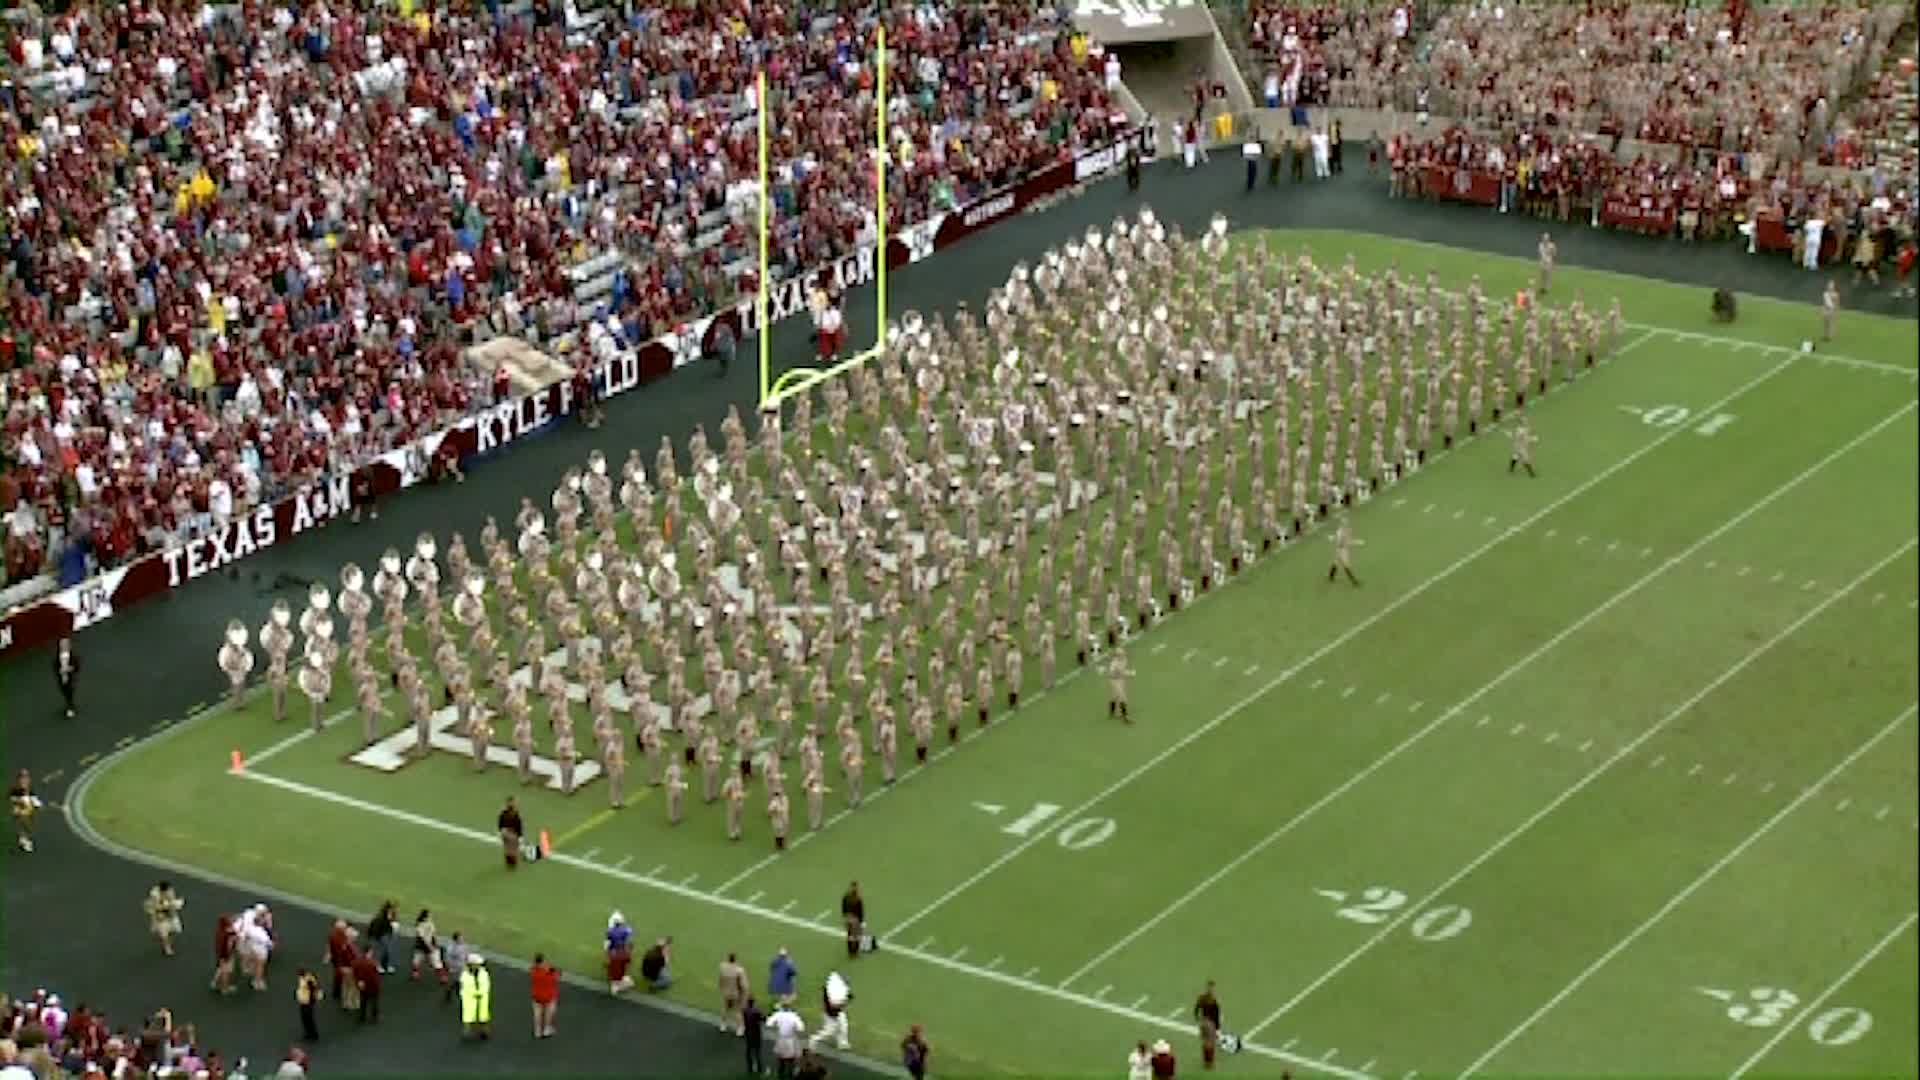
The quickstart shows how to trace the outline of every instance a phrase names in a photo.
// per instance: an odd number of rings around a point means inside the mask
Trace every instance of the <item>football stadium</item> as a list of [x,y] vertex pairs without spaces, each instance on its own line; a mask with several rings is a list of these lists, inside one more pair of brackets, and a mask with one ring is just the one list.
[[1920,313],[1916,306],[1916,17],[1901,5],[1336,3],[443,5],[404,0],[341,6],[48,5],[7,11],[8,253],[0,272],[0,511],[7,521],[0,722],[11,817],[0,972],[0,1076],[606,1075],[963,1076],[1914,1075],[1920,1072]]

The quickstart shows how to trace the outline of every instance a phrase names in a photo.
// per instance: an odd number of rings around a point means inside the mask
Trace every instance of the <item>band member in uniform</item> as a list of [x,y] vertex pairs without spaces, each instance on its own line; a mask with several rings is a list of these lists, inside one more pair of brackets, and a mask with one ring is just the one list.
[[809,828],[816,831],[822,828],[825,814],[824,795],[831,790],[825,786],[823,778],[817,770],[809,770],[803,778],[802,785],[807,801]]
[[161,880],[150,889],[143,906],[149,922],[150,931],[159,942],[164,956],[174,956],[173,939],[182,932],[181,911],[184,907],[184,901],[176,894],[169,881]]
[[668,765],[665,778],[665,794],[668,822],[675,825],[682,821],[682,805],[687,786],[680,763],[675,762]]
[[895,782],[896,772],[897,733],[890,708],[883,713],[875,741],[876,751],[880,759],[883,783],[889,785]]
[[1831,341],[1833,337],[1840,303],[1840,294],[1835,281],[1829,280],[1823,293],[1821,311],[1822,315],[1823,341]]
[[570,722],[557,729],[553,746],[553,754],[558,767],[561,794],[570,794],[574,791],[578,752]]
[[1543,231],[1538,246],[1539,272],[1539,293],[1544,296],[1550,291],[1557,253],[1557,247],[1550,234]]
[[698,756],[703,778],[703,800],[711,804],[718,796],[724,760],[723,752],[717,735],[709,731],[704,733],[699,741]]
[[849,729],[842,732],[840,757],[847,788],[847,799],[849,807],[857,807],[861,804],[864,761],[857,732]]
[[520,858],[522,838],[524,834],[524,824],[515,800],[509,796],[497,818],[497,830],[502,844],[505,863],[509,871],[517,869]]
[[602,765],[609,787],[609,804],[612,809],[622,808],[624,804],[623,793],[623,780],[627,767],[624,755],[623,742],[616,730],[601,744],[602,756]]
[[744,783],[738,775],[729,775],[722,786],[722,794],[726,804],[726,815],[727,833],[729,841],[737,841],[741,839],[742,833],[744,802],[746,794]]
[[1329,582],[1335,581],[1340,573],[1344,573],[1354,587],[1360,584],[1351,567],[1352,547],[1359,542],[1353,536],[1350,518],[1344,512],[1340,518],[1338,526],[1334,534],[1330,539],[1334,548],[1334,557],[1327,576]]
[[790,818],[790,811],[787,797],[784,791],[775,788],[769,796],[767,811],[773,836],[775,851],[782,851],[786,850]]
[[1127,723],[1131,723],[1128,696],[1128,682],[1133,674],[1123,650],[1116,650],[1112,655],[1107,666],[1107,674],[1110,685],[1109,717],[1117,716]]
[[513,739],[516,751],[517,774],[522,785],[530,784],[533,780],[532,761],[534,754],[534,742],[533,729],[530,712],[522,701],[517,711],[509,705],[509,711],[514,713]]
[[1517,468],[1524,468],[1530,477],[1537,476],[1532,460],[1532,452],[1536,439],[1525,413],[1521,413],[1516,424],[1511,433],[1512,453],[1509,464],[1510,474]]
[[43,801],[32,792],[31,772],[23,768],[18,771],[9,791],[9,808],[14,822],[18,846],[22,852],[31,853],[34,849],[32,837],[35,819]]
[[64,702],[65,717],[71,719],[76,715],[75,699],[77,690],[77,680],[82,661],[74,649],[71,637],[63,637],[59,642],[53,662],[53,667],[59,689]]

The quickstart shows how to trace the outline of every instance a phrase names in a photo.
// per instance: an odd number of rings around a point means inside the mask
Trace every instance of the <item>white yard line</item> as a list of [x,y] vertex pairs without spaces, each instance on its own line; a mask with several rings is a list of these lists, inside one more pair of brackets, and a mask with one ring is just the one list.
[[[965,963],[946,956],[890,945],[887,952],[952,972],[1017,989],[1176,1034],[1189,1034],[1191,1026],[1092,997],[1067,991],[987,967]],[[716,908],[837,939],[843,937],[843,930],[714,893],[693,889],[685,882],[667,881],[557,851],[547,862],[637,885]],[[233,774],[241,779],[423,828],[465,841],[497,848],[497,835],[257,771]],[[1286,1064],[1348,1080],[1373,1080],[1367,1074],[1304,1055],[1298,1055],[1247,1041],[1244,1050]]]
[[1465,1077],[1475,1073],[1570,996],[1621,953],[1630,947],[1795,811],[1812,799],[1843,772],[1914,716],[1920,707],[1912,704],[1776,812],[1719,859],[1675,894],[1629,933],[1585,968],[1567,984],[1468,1066],[1461,1075]]
[[[1913,410],[1916,403],[1909,403],[1728,520],[1680,552],[1672,556],[1536,647],[1468,696],[1438,715],[1255,843],[1128,934],[1077,969],[1061,985],[1066,986],[1150,930],[1364,780],[1448,722],[1474,706],[1480,700],[1567,639],[1687,559],[1797,487],[1838,458]],[[1258,1026],[1247,1033],[1248,1037],[1259,1030]]]
[[1623,322],[1623,326],[1685,341],[1727,345],[1756,350],[1768,355],[1788,355],[1794,358],[1818,364],[1828,364],[1914,378],[1920,377],[1920,369],[1894,364],[1866,360],[1825,352],[1802,353],[1798,348],[1752,342],[1734,338],[1632,322]]
[[1758,645],[1707,684],[1549,802],[1392,920],[1254,1027],[1246,1032],[1248,1038],[1272,1023],[1398,930],[1408,919],[1426,910],[1432,901],[1485,864],[1657,734],[1845,596],[1920,545],[1920,539],[1909,539],[1893,552],[1879,560],[1840,591],[1826,597],[1767,640]]
[[[248,757],[242,759],[243,767],[249,767],[265,762],[318,734],[308,722],[298,730]],[[321,730],[329,728],[354,713],[355,709],[351,707],[337,711],[323,720]]]
[[1826,1004],[1839,990],[1920,919],[1920,913],[1909,913],[1892,929],[1814,999],[1790,1022],[1782,1025],[1755,1053],[1730,1073],[1730,1080],[1737,1080],[1749,1072],[1775,1048],[1788,1035],[1801,1030],[1809,1017]]
[[[1307,668],[1388,617],[1508,539],[1515,536],[1690,429],[1677,425],[1552,501],[1522,521],[1506,529],[1293,664],[1201,726],[1193,730],[1071,811],[1053,820],[1067,823],[1085,815],[1087,811],[1140,778]],[[1049,824],[909,917],[895,931],[913,925],[1029,849],[1052,836],[1056,826]],[[1717,411],[1787,369],[1792,360],[1779,363],[1702,410]]]

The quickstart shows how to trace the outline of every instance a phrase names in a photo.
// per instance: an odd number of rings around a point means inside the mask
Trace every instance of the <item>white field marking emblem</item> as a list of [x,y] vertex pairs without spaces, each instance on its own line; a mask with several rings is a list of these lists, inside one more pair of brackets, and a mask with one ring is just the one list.
[[[417,759],[411,752],[418,742],[415,728],[410,723],[348,757],[353,763],[387,773],[398,772]],[[452,705],[435,710],[428,723],[428,743],[431,749],[472,758],[472,739],[455,731],[459,711]],[[742,586],[739,566],[724,563],[714,571],[723,590],[752,618],[757,598]],[[603,686],[604,699],[614,715],[630,715],[632,700],[617,675]],[[498,731],[486,754],[489,764],[517,768],[518,753],[510,738],[501,738]],[[590,749],[585,746],[575,769],[575,792],[601,777],[603,771]],[[558,761],[538,753],[530,759],[530,769],[552,790],[560,790]],[[781,606],[783,636],[797,645],[801,636],[793,622],[799,611],[798,605]],[[699,720],[714,709],[710,693],[689,700],[686,715]],[[1073,486],[1077,506],[1085,506],[1100,494],[1096,484],[1075,480]],[[918,563],[929,549],[925,533],[908,532],[903,539]],[[509,681],[528,690],[530,698],[535,696],[531,668],[524,665],[510,673]],[[569,701],[584,704],[589,698],[587,685],[570,679],[566,687]],[[549,669],[564,670],[566,649],[554,649],[545,660]],[[672,713],[668,705],[655,701],[653,708],[657,723],[665,730]],[[582,652],[598,653],[602,642],[590,635],[581,642]],[[660,616],[659,604],[651,601],[641,614],[648,622]],[[865,622],[876,618],[873,604],[860,604],[857,612]],[[1038,473],[1035,480],[1049,488],[1056,482],[1052,473]],[[714,615],[702,605],[689,603],[689,611],[710,618]],[[771,745],[771,739],[762,739],[754,748],[759,759]],[[881,561],[889,573],[897,567],[897,558],[887,554]],[[983,537],[979,554],[984,555],[993,548],[994,541]],[[813,605],[815,615],[830,615],[830,605]],[[1043,520],[1051,513],[1051,507],[1042,504],[1036,515]],[[938,572],[923,566],[917,572],[922,574]]]

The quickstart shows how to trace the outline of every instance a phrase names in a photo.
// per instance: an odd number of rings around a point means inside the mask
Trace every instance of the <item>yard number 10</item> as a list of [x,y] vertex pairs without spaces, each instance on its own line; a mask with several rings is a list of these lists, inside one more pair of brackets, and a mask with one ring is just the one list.
[[[1098,817],[1086,817],[1072,821],[1054,833],[1054,837],[1061,847],[1071,850],[1086,850],[1108,841],[1117,832],[1117,824],[1112,818]],[[1024,839],[1034,834],[1046,823],[1060,814],[1063,807],[1043,802],[1036,804],[1022,816],[1003,827],[1003,833]]]

